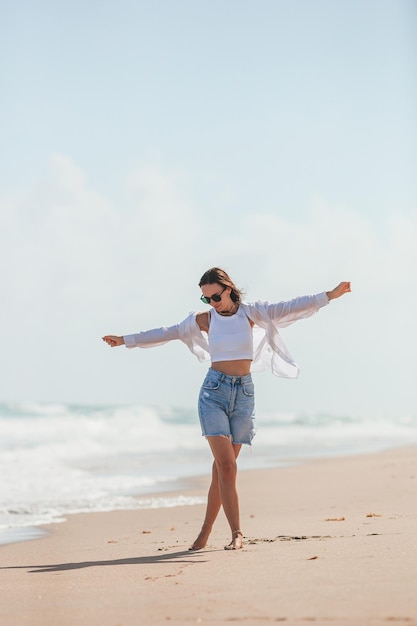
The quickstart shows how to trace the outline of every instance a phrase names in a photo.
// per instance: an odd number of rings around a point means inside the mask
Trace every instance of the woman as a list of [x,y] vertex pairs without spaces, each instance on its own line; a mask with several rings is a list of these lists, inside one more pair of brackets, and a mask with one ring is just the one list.
[[193,312],[179,324],[124,336],[107,335],[102,338],[111,347],[124,345],[129,348],[158,346],[175,339],[183,341],[200,361],[212,361],[200,391],[198,407],[202,433],[207,439],[214,458],[211,484],[209,489],[205,519],[199,535],[189,550],[198,550],[205,547],[219,510],[222,505],[232,533],[231,541],[224,549],[234,550],[242,548],[243,542],[239,513],[239,503],[236,485],[237,466],[236,461],[243,444],[250,445],[254,434],[254,388],[250,372],[265,370],[269,366],[275,375],[290,378],[297,378],[299,370],[278,332],[278,327],[284,327],[300,319],[311,316],[330,301],[350,291],[350,282],[342,282],[333,290],[315,295],[299,297],[289,301],[272,304],[260,301],[250,304],[243,303],[242,294],[225,271],[216,267],[204,273],[199,283],[202,292],[201,301],[212,306],[208,312]]

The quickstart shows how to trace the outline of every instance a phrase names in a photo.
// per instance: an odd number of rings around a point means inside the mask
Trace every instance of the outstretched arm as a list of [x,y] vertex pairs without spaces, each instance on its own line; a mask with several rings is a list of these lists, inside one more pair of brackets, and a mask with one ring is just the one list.
[[102,338],[110,347],[114,347],[124,345],[128,348],[140,347],[143,348],[149,348],[159,346],[173,340],[180,339],[179,330],[179,324],[168,327],[155,328],[137,333],[120,336],[112,335],[106,335]]
[[351,283],[349,282],[341,282],[338,286],[333,289],[333,290],[326,292],[326,294],[329,300],[335,299],[345,294],[346,293],[351,291]]
[[350,291],[350,282],[342,282],[331,291],[324,292],[314,295],[303,296],[287,301],[270,304],[267,306],[268,315],[277,326],[282,327],[287,326],[298,320],[309,317],[314,314],[322,307],[328,305],[330,300],[337,298]]

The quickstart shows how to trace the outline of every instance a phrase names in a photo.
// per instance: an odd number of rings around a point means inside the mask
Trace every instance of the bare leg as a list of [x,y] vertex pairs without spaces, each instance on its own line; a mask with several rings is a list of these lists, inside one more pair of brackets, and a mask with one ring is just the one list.
[[[238,498],[236,488],[236,460],[241,449],[241,444],[232,444],[229,438],[219,437],[208,437],[209,442],[215,459],[212,470],[212,481],[209,489],[205,519],[201,530],[197,538],[192,545],[190,550],[198,550],[204,548],[207,543],[208,539],[222,503],[227,517],[231,525],[232,533],[238,530],[240,525],[239,518],[239,509]],[[239,537],[232,536],[232,542],[229,549],[235,549],[242,546],[241,532]]]
[[217,468],[215,462],[213,462],[212,473],[212,478],[208,493],[206,512],[203,524],[199,534],[189,549],[192,550],[198,550],[204,548],[206,545],[214,523],[216,519],[221,506],[220,494],[219,489]]

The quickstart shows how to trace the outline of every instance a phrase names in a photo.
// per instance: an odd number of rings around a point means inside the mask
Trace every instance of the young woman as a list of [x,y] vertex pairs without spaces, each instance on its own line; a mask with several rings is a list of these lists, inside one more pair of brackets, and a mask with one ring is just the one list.
[[311,316],[330,301],[350,291],[350,282],[342,282],[333,290],[278,303],[258,302],[247,304],[242,301],[242,293],[224,270],[214,267],[204,273],[199,283],[202,293],[201,300],[206,304],[211,304],[210,311],[193,313],[177,325],[159,328],[124,336],[107,335],[102,338],[111,347],[124,345],[129,348],[158,346],[175,339],[182,340],[200,361],[212,361],[200,391],[198,405],[202,433],[207,439],[214,458],[211,484],[209,489],[205,519],[200,533],[189,550],[204,549],[221,505],[224,510],[232,533],[231,542],[224,548],[231,550],[241,549],[243,542],[239,513],[239,503],[236,485],[237,466],[236,461],[243,444],[250,445],[254,434],[254,387],[250,373],[270,368],[275,375],[290,378],[297,378],[299,370],[278,332],[278,328],[287,326],[297,320]]

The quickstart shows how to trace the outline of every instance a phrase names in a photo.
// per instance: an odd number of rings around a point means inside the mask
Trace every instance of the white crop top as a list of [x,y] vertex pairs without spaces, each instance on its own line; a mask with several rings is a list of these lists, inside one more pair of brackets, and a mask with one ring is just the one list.
[[253,359],[253,334],[251,325],[243,307],[240,306],[237,312],[231,316],[223,316],[217,313],[215,309],[211,308],[208,336],[209,349],[212,362],[225,361],[230,361],[244,359]]

